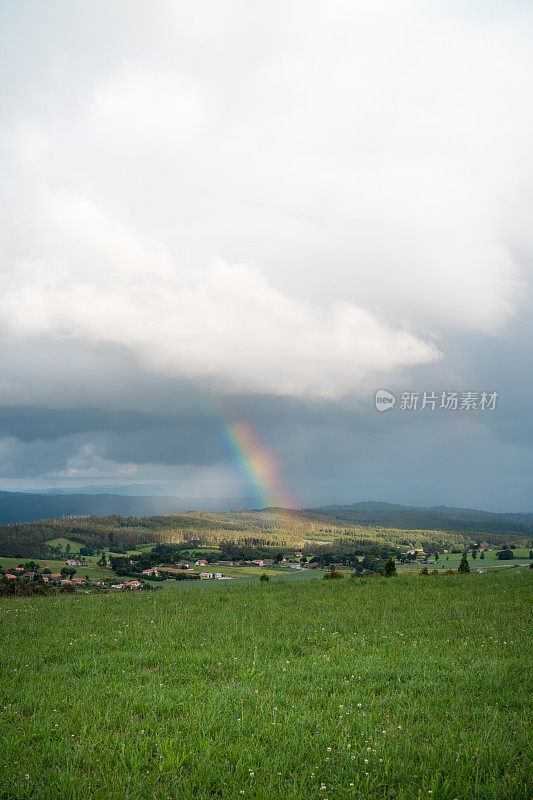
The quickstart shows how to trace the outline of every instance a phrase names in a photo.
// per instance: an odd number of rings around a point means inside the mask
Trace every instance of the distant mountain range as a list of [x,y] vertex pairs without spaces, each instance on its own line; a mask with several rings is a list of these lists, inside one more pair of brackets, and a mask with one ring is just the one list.
[[223,501],[210,498],[198,498],[145,495],[125,495],[102,492],[96,493],[56,493],[10,492],[0,491],[0,525],[19,522],[31,522],[44,519],[55,519],[67,516],[104,516],[115,515],[139,517],[185,512],[189,510],[216,511],[240,510],[244,507],[242,498],[230,498]]
[[533,533],[533,513],[501,513],[465,508],[448,507],[443,505],[431,507],[413,507],[376,501],[324,506],[311,511],[335,516],[336,521],[346,520],[347,524],[356,524],[412,530],[453,530],[506,533],[514,531],[527,534]]
[[[117,485],[112,484],[110,485],[99,484],[95,485],[87,485],[76,487],[55,487],[47,489],[27,489],[22,493],[49,495],[58,495],[107,494],[133,496],[173,496],[161,492],[161,487],[157,486],[155,491],[148,491],[151,486],[143,484]],[[14,493],[19,493],[17,489]]]
[[[238,511],[253,505],[240,498],[215,499],[150,495],[140,495],[135,493],[141,487],[134,485],[120,488],[125,494],[116,493],[118,487],[82,487],[77,490],[61,489],[39,492],[16,492],[0,491],[0,524],[35,521],[45,519],[56,519],[67,516],[101,516],[117,515],[131,517],[140,517],[181,513],[191,510],[210,512]],[[431,530],[505,533],[514,531],[524,534],[533,534],[533,513],[496,513],[473,509],[438,506],[429,508],[404,506],[385,502],[369,501],[350,504],[330,505],[303,511],[325,521],[332,519],[338,524],[384,527],[408,530]]]

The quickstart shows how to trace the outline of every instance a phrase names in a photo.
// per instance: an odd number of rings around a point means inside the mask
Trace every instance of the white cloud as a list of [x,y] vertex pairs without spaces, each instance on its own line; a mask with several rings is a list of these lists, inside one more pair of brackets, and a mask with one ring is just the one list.
[[29,260],[5,270],[0,287],[0,318],[6,333],[14,338],[46,336],[55,339],[74,339],[92,344],[110,344],[126,348],[151,369],[204,382],[218,390],[329,397],[367,390],[370,381],[403,367],[435,360],[439,354],[434,345],[407,331],[386,325],[368,312],[344,301],[327,309],[291,298],[271,286],[258,268],[215,261],[202,269],[188,270],[177,267],[164,247],[147,243],[83,198],[63,193],[46,199],[47,240],[47,260]]
[[528,98],[532,61],[529,43],[533,15],[526,5],[475,2],[434,4],[419,1],[302,3],[297,0],[249,5],[241,0],[181,2],[106,4],[52,3],[21,20],[14,11],[4,28],[15,46],[1,48],[5,71],[13,77],[4,105],[2,140],[8,167],[3,185],[2,282],[1,310],[5,332],[15,338],[66,340],[122,348],[148,368],[225,390],[333,397],[367,390],[395,371],[439,357],[428,333],[499,334],[517,311],[531,243],[528,183],[532,113]]

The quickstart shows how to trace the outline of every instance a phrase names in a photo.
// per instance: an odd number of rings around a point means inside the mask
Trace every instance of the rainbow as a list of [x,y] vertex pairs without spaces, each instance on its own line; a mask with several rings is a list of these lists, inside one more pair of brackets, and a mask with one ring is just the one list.
[[224,439],[228,446],[231,455],[247,485],[251,488],[262,504],[267,507],[297,508],[296,503],[284,486],[279,465],[274,455],[262,441],[251,425],[244,421],[239,421],[228,425],[224,429]]

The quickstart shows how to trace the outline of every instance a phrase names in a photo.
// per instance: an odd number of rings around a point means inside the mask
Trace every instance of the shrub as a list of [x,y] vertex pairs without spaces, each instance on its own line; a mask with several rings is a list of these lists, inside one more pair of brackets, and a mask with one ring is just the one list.
[[437,575],[439,574],[437,569],[433,569],[430,573],[432,575]]
[[259,577],[259,581],[262,582],[268,582],[270,579],[269,575],[265,572],[262,572]]
[[452,575],[454,574],[454,570],[452,569],[447,569],[446,572],[447,575]]
[[423,567],[419,572],[418,574],[421,575],[428,575],[429,573],[427,567]]
[[323,579],[328,580],[341,579],[344,577],[342,573],[333,568],[329,571],[324,573],[323,578]]

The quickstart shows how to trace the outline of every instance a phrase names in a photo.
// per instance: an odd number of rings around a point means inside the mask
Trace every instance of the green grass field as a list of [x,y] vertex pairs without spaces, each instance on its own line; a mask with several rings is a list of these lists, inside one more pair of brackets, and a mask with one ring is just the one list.
[[[514,552],[516,558],[512,560],[501,560],[497,558],[495,550],[485,551],[483,560],[479,556],[474,560],[470,554],[468,556],[468,562],[471,569],[483,568],[481,569],[491,570],[495,568],[519,568],[524,565],[529,565],[530,561],[529,556],[529,549],[516,549]],[[437,563],[428,565],[428,569],[432,569],[445,570],[450,569],[457,570],[463,554],[441,553]],[[422,568],[423,564],[412,564],[406,563],[397,566],[400,571],[411,570],[417,571]]]
[[[96,565],[97,558],[87,558],[87,565],[76,567],[75,578],[85,578],[86,574],[93,580],[107,580],[116,578],[115,573],[110,569],[104,569]],[[65,567],[67,561],[63,560],[36,559],[34,560],[39,564],[41,569],[49,568],[52,573],[60,573],[61,569]],[[6,558],[0,558],[0,565],[7,571],[29,560],[24,558]]]
[[527,680],[530,657],[531,572],[454,576],[294,581],[189,584],[188,591],[95,596],[82,595],[0,600],[2,652],[1,798],[59,798],[95,800],[166,798],[284,798],[342,800],[350,798],[517,799],[529,796],[527,725],[531,720]]

